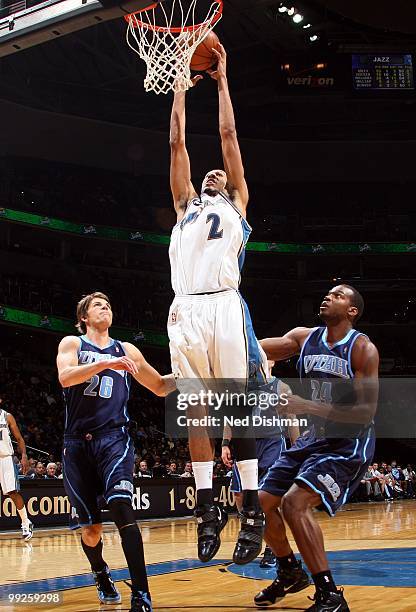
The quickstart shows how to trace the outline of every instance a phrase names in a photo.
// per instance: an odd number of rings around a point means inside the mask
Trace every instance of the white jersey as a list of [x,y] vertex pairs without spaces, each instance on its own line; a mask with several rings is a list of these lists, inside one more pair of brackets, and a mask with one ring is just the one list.
[[245,246],[252,229],[230,200],[221,192],[215,196],[204,194],[189,201],[184,217],[174,227],[172,231],[169,251],[172,287],[176,295],[186,295],[217,292],[228,289],[238,289],[240,281],[240,273],[244,260]]
[[0,457],[4,457],[13,455],[14,453],[13,447],[11,439],[9,427],[7,422],[7,418],[8,414],[4,409],[0,409]]

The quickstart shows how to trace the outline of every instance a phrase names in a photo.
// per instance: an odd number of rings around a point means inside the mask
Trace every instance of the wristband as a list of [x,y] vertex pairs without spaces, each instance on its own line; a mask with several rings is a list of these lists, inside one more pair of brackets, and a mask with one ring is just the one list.
[[229,447],[230,445],[230,440],[228,439],[223,439],[222,442],[221,446],[223,447],[225,446]]

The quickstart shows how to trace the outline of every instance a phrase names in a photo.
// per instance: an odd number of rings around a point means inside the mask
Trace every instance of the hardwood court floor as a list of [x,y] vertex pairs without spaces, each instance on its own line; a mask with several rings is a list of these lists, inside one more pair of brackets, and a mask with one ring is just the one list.
[[[349,505],[332,520],[323,513],[316,515],[323,528],[327,546],[337,582],[345,585],[345,592],[352,611],[369,612],[416,612],[416,501],[403,502]],[[238,612],[257,609],[252,602],[253,595],[273,579],[273,570],[259,570],[257,562],[240,569],[229,564],[238,529],[237,520],[232,516],[223,534],[223,544],[212,566],[202,566],[196,559],[195,526],[192,520],[184,519],[143,522],[142,527],[154,606],[157,611],[226,612]],[[111,569],[123,596],[123,601],[120,605],[99,607],[95,587],[91,586],[89,568],[79,543],[79,533],[61,530],[36,531],[30,545],[26,544],[15,534],[0,534],[0,592],[35,592],[62,590],[64,602],[58,608],[64,612],[88,612],[94,610],[129,610],[129,590],[121,580],[126,574],[118,533],[111,527],[106,527],[104,535],[104,556]],[[272,609],[291,611],[307,609],[311,602],[306,598],[313,595],[313,586],[300,593],[288,596]],[[2,605],[0,611],[27,610],[35,606]],[[251,578],[235,574],[235,570],[249,574]],[[41,609],[56,610],[56,606],[49,605]]]

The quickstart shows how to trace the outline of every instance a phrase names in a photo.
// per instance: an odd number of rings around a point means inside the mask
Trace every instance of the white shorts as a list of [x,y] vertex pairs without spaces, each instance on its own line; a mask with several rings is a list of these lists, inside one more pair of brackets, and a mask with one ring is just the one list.
[[15,464],[13,460],[13,456],[7,456],[5,457],[0,457],[0,487],[2,491],[3,495],[5,495],[11,492],[20,490],[20,486],[17,469]]
[[267,358],[254,333],[248,308],[238,291],[227,290],[213,294],[199,295],[176,296],[169,311],[168,328],[172,369],[176,378],[223,379],[239,379],[244,381],[264,383],[266,379],[267,367]]

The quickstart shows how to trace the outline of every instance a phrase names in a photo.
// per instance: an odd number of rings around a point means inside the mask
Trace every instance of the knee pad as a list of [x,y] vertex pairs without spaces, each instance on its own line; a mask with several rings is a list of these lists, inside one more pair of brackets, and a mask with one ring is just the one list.
[[139,529],[136,524],[135,514],[132,506],[130,501],[125,501],[121,499],[113,499],[108,505],[113,520],[117,527],[121,533],[132,527],[135,529]]

